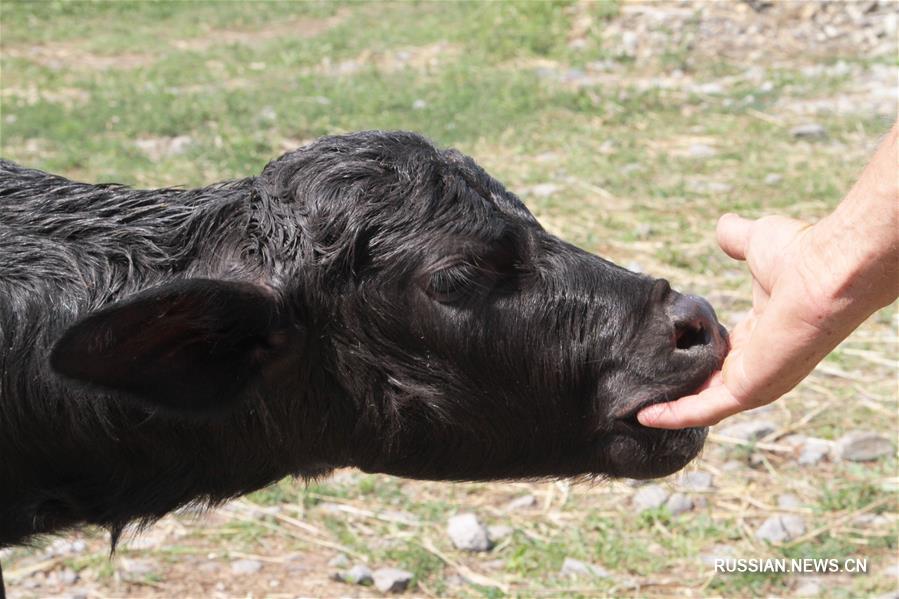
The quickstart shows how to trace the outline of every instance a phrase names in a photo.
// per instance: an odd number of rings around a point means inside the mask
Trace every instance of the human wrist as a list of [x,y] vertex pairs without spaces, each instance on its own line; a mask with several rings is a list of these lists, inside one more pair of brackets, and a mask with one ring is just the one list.
[[888,214],[877,213],[860,215],[837,210],[808,229],[807,233],[806,262],[812,265],[807,270],[813,272],[818,278],[816,286],[821,296],[819,300],[830,304],[834,309],[864,312],[864,317],[894,301],[899,291],[899,230],[896,229],[895,198]]

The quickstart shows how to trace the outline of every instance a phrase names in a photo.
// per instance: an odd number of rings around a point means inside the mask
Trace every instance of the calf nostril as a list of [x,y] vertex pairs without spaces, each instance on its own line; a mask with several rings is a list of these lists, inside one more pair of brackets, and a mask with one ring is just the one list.
[[692,348],[710,345],[716,342],[716,329],[718,325],[712,308],[704,299],[694,296],[688,296],[677,294],[672,300],[668,308],[668,313],[673,329],[672,340],[674,349],[684,351]]
[[677,350],[686,350],[696,346],[707,345],[711,340],[711,336],[709,331],[702,321],[694,321],[675,323],[674,345]]

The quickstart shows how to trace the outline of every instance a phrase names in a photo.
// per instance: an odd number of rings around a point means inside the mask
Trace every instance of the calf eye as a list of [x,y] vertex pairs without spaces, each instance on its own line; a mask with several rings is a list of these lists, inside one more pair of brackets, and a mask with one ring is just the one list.
[[451,303],[459,301],[477,289],[486,287],[487,273],[481,268],[474,264],[468,263],[461,263],[433,272],[428,278],[426,289],[429,296],[442,303]]

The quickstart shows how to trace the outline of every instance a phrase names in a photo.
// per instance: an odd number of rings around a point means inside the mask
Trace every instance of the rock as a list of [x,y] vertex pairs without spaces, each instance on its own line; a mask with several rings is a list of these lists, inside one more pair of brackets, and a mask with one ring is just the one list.
[[656,484],[649,484],[639,489],[633,496],[633,503],[638,512],[640,512],[661,507],[668,498],[669,494],[664,488]]
[[826,440],[817,438],[810,437],[803,440],[800,446],[800,454],[797,461],[800,465],[815,465],[830,453],[832,447],[832,443]]
[[795,139],[814,140],[818,140],[825,139],[827,136],[826,130],[821,124],[811,122],[799,125],[790,129],[790,133]]
[[505,507],[506,511],[511,511],[531,508],[536,507],[538,502],[536,497],[530,493],[516,498],[508,502]]
[[805,580],[800,582],[793,592],[794,596],[799,597],[818,597],[821,593],[821,588],[817,581],[813,580]]
[[844,435],[836,441],[835,450],[837,455],[840,459],[848,461],[872,461],[891,454],[893,450],[893,445],[890,439],[878,433],[865,431],[853,431]]
[[890,525],[890,519],[882,515],[869,513],[865,513],[852,518],[850,522],[851,526],[859,528],[880,529],[887,531]]
[[329,561],[328,565],[334,568],[338,568],[339,569],[348,567],[350,564],[349,558],[344,554],[338,554]]
[[719,95],[725,92],[725,88],[720,82],[711,82],[698,85],[692,87],[692,91],[699,94],[708,95]]
[[622,32],[621,37],[620,52],[622,56],[631,57],[636,57],[639,38],[638,34],[633,31],[627,30]]
[[690,180],[687,184],[688,190],[697,193],[709,194],[724,193],[730,192],[733,188],[731,184],[716,181],[696,180]]
[[598,578],[608,577],[609,573],[605,569],[600,566],[588,563],[572,558],[565,558],[562,566],[560,570],[560,574],[568,576],[584,576]]
[[693,500],[688,495],[681,493],[673,493],[668,499],[665,504],[665,506],[671,515],[677,515],[692,510],[694,506]]
[[492,544],[497,544],[502,540],[510,536],[514,531],[512,527],[505,525],[488,526],[488,538]]
[[700,143],[694,143],[689,146],[687,150],[688,157],[703,159],[712,157],[717,155],[718,152],[712,147],[708,145]]
[[79,576],[75,571],[70,568],[66,568],[60,572],[58,580],[62,585],[66,586],[74,584],[78,580]]
[[764,182],[766,185],[773,186],[779,185],[783,180],[783,176],[777,173],[770,173],[764,177]]
[[144,576],[154,572],[157,566],[155,562],[149,559],[129,558],[122,558],[119,564],[120,570],[125,574],[133,576]]
[[384,593],[397,593],[404,592],[413,578],[413,574],[407,571],[395,568],[381,568],[374,571],[373,576],[374,586],[380,591]]
[[750,420],[743,422],[731,425],[717,431],[720,435],[747,442],[755,441],[768,435],[776,430],[776,426],[772,422],[765,420]]
[[550,183],[542,183],[544,184],[539,184],[532,187],[529,189],[531,195],[542,198],[546,198],[553,195],[557,192],[559,188],[557,185]]
[[242,559],[231,562],[231,569],[234,574],[243,575],[255,574],[260,571],[262,567],[262,563],[257,560],[247,559]]
[[700,471],[691,471],[683,474],[678,481],[678,484],[681,488],[692,491],[706,491],[712,489],[712,476],[708,472]]
[[352,584],[367,586],[373,584],[373,576],[369,567],[363,564],[357,564],[348,570],[336,573],[333,577],[336,581]]
[[736,556],[737,552],[733,546],[722,544],[717,544],[712,547],[708,553],[702,554],[700,558],[703,564],[710,566],[714,566],[717,560],[733,558]]
[[727,472],[733,472],[741,470],[743,468],[743,464],[736,460],[729,460],[722,465],[721,470]]
[[470,513],[463,513],[450,518],[448,522],[447,531],[455,547],[462,550],[475,552],[480,551],[488,551],[491,547],[487,530],[480,522],[474,514]]
[[802,507],[802,503],[798,497],[792,494],[786,493],[788,494],[782,494],[777,497],[777,503],[779,508],[784,509],[798,509]]
[[782,514],[770,516],[756,531],[755,536],[760,540],[775,543],[780,543],[792,540],[800,536],[806,532],[806,527],[802,518],[796,515]]

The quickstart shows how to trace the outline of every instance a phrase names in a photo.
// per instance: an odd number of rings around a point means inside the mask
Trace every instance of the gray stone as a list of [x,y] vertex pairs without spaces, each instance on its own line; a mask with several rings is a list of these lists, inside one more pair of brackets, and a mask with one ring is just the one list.
[[850,524],[854,527],[872,529],[882,529],[886,532],[889,528],[890,524],[890,519],[882,515],[870,513],[865,513],[852,518]]
[[777,173],[770,173],[764,177],[764,182],[766,185],[773,186],[779,185],[783,180],[783,176]]
[[687,188],[691,191],[697,193],[709,194],[724,193],[730,192],[733,188],[733,186],[724,182],[700,180],[692,180],[687,182]]
[[814,140],[819,140],[827,137],[826,129],[818,123],[811,122],[799,125],[790,129],[790,133],[795,139]]
[[620,47],[621,51],[621,55],[629,57],[636,57],[639,38],[638,34],[633,31],[627,30],[621,33],[621,42]]
[[802,507],[802,503],[798,497],[792,494],[786,493],[787,494],[782,494],[777,497],[777,503],[779,508],[784,509],[798,509]]
[[508,502],[505,508],[507,511],[511,511],[531,508],[536,507],[538,502],[536,497],[530,493],[516,498]]
[[702,554],[700,558],[703,564],[714,567],[716,560],[734,558],[737,554],[736,549],[732,546],[724,544],[717,544],[710,548],[709,552]]
[[474,514],[470,513],[463,513],[450,518],[448,522],[447,531],[455,547],[462,550],[475,552],[488,551],[491,547],[487,530]]
[[638,512],[642,512],[648,510],[657,508],[662,506],[668,498],[669,494],[667,490],[657,484],[650,484],[641,488],[634,494],[633,503]]
[[257,560],[247,559],[239,559],[241,560],[236,560],[231,563],[231,569],[234,574],[243,575],[255,574],[260,571],[262,567],[262,563]]
[[590,564],[573,558],[565,558],[560,571],[561,575],[572,576],[584,576],[596,578],[601,578],[608,577],[609,573],[602,567],[594,564]]
[[815,580],[803,580],[798,584],[793,593],[795,597],[818,597],[821,593],[821,588],[819,583]]
[[62,585],[66,586],[74,584],[78,580],[79,576],[75,571],[70,568],[66,568],[60,572],[59,577],[59,581]]
[[878,433],[866,431],[852,431],[838,439],[835,446],[836,453],[840,459],[848,461],[872,461],[893,453],[893,445],[890,439]]
[[665,504],[665,505],[671,515],[677,515],[692,510],[694,506],[693,500],[688,495],[681,493],[673,493],[668,499]]
[[712,489],[712,476],[710,473],[702,471],[691,471],[683,474],[678,481],[678,484],[681,488],[692,491],[706,491]]
[[709,95],[718,95],[724,93],[725,87],[721,83],[715,82],[708,82],[710,83],[701,84],[693,87],[693,91],[700,94]]
[[722,465],[721,470],[727,472],[733,472],[741,470],[744,467],[742,463],[736,460],[729,460]]
[[776,430],[775,424],[767,420],[751,420],[731,425],[717,431],[720,435],[747,442],[755,441],[768,435]]
[[826,457],[830,452],[833,444],[829,441],[812,437],[804,439],[800,445],[800,454],[797,461],[800,465],[814,465]]
[[699,143],[695,143],[688,146],[687,152],[690,157],[702,159],[709,158],[717,155],[718,152],[712,147],[706,144]]
[[344,554],[338,554],[329,561],[328,565],[335,568],[346,568],[350,565],[350,561],[348,557]]
[[756,530],[755,535],[759,540],[775,543],[787,542],[800,536],[806,532],[806,527],[802,518],[798,516],[789,514],[778,514],[770,517]]
[[538,184],[530,188],[530,194],[534,196],[542,198],[546,198],[551,196],[555,194],[560,188],[556,185],[551,183],[545,183],[541,184]]
[[515,531],[512,527],[505,525],[494,525],[492,526],[488,526],[488,537],[491,543],[495,544],[508,537]]
[[369,567],[363,564],[357,564],[348,570],[340,572],[334,575],[334,579],[340,582],[344,582],[350,584],[363,585],[365,586],[373,584],[373,577],[372,572]]
[[155,571],[157,564],[153,561],[149,559],[135,558],[122,558],[119,563],[120,569],[124,574],[135,576],[145,576]]
[[373,576],[374,586],[380,591],[384,593],[397,593],[404,592],[413,578],[413,574],[407,571],[395,568],[381,568],[374,571]]

